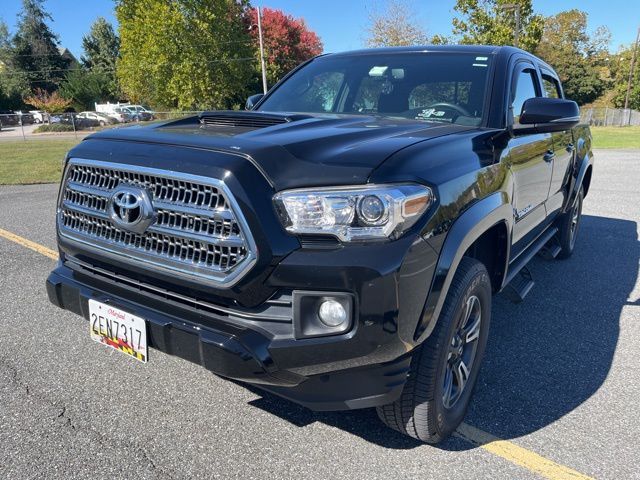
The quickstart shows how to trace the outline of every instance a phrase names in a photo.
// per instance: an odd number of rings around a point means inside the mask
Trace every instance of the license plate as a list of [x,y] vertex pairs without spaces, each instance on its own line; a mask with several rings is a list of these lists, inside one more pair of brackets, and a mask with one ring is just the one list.
[[148,354],[145,320],[113,306],[89,299],[90,325],[90,335],[93,340],[122,352],[142,362],[147,362]]

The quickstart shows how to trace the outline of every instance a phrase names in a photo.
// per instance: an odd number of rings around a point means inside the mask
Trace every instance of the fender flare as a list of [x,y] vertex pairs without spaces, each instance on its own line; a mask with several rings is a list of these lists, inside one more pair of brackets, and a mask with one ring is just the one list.
[[[421,344],[433,331],[457,268],[465,252],[481,235],[499,223],[504,223],[507,229],[507,238],[510,239],[513,223],[513,209],[506,192],[496,192],[475,203],[460,215],[449,230],[441,250],[425,305],[414,335],[415,344]],[[510,242],[508,242],[504,268],[505,276],[507,269],[509,256]]]
[[582,160],[577,160],[581,163],[577,170],[577,174],[574,181],[569,195],[564,209],[565,212],[569,210],[573,205],[576,200],[579,191],[582,185],[587,171],[593,164],[593,156],[591,151],[587,151],[583,156]]

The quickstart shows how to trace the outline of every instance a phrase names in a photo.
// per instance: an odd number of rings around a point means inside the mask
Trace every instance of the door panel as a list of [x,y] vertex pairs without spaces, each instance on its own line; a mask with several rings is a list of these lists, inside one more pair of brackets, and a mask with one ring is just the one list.
[[547,202],[547,210],[549,215],[554,214],[563,206],[567,193],[563,186],[566,185],[568,175],[570,174],[570,168],[572,164],[574,152],[573,137],[572,133],[569,129],[568,131],[553,133],[552,138],[554,153],[553,170],[549,194],[549,198]]
[[550,183],[553,170],[553,163],[548,160],[552,147],[551,134],[527,135],[511,140],[510,145],[509,161],[514,183],[514,192],[513,203],[516,222],[513,231],[513,240],[514,244],[520,240],[542,223],[546,216],[546,210],[544,205],[548,197]]
[[[513,257],[517,256],[528,244],[530,237],[534,237],[545,228],[546,211],[545,203],[548,199],[553,170],[553,147],[551,133],[524,135],[518,136],[510,140],[508,160],[514,184],[513,203],[515,222],[513,229]],[[510,112],[513,124],[518,124],[523,105],[527,99],[542,96],[542,91],[537,72],[530,63],[522,63],[514,72],[514,77],[512,83]]]

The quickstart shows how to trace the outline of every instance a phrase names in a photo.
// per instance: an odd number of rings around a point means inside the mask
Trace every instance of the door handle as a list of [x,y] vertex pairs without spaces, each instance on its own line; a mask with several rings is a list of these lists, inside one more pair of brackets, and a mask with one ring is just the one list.
[[555,157],[555,152],[551,150],[549,150],[544,154],[543,158],[545,162],[551,162]]
[[574,150],[574,145],[573,143],[568,143],[570,144],[567,144],[566,150],[569,154],[570,153]]

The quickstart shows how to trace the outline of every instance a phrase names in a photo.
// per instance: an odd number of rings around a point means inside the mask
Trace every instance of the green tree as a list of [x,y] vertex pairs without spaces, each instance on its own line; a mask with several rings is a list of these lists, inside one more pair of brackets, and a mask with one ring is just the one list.
[[123,93],[136,102],[147,102],[157,108],[205,109],[212,108],[226,108],[242,105],[247,92],[246,88],[254,68],[255,59],[243,21],[248,2],[244,0],[176,0],[169,2],[162,0],[116,0],[116,14],[120,27],[120,55],[117,65],[117,77]]
[[555,69],[561,79],[566,96],[581,104],[590,103],[600,96],[608,86],[610,74],[608,68],[608,47],[610,39],[610,32],[604,27],[598,28],[592,36],[587,33],[587,13],[576,9],[571,9],[546,18],[543,36],[535,52]]
[[533,12],[532,0],[457,0],[454,9],[459,16],[453,19],[453,32],[458,38],[461,44],[514,45],[514,33],[516,29],[516,16],[519,16],[518,47],[528,51],[534,51],[542,37],[544,20],[542,16]]
[[[613,102],[615,107],[619,108],[623,108],[625,104],[625,99],[629,80],[629,76],[634,46],[633,44],[624,48],[617,54],[612,62],[612,74],[615,80],[615,86],[613,89]],[[631,88],[629,96],[629,108],[637,110],[640,110],[640,52],[639,50],[636,60],[631,81]]]
[[424,45],[429,43],[430,41],[426,31],[423,27],[416,19],[411,5],[399,0],[388,0],[382,10],[374,10],[369,13],[369,25],[367,29],[368,35],[366,39],[367,46],[372,47],[399,46]]
[[60,95],[64,98],[73,101],[72,105],[77,111],[88,110],[94,110],[94,102],[102,102],[114,99],[112,92],[113,84],[113,77],[102,71],[91,71],[83,69],[76,69],[68,72],[59,89]]
[[117,59],[119,50],[120,41],[112,26],[107,20],[102,17],[98,17],[92,25],[88,35],[83,36],[82,43],[84,54],[81,58],[83,65],[87,68],[97,70],[111,70],[115,69]]
[[13,69],[12,61],[11,38],[7,25],[0,19],[0,110],[21,108],[23,104],[22,98],[30,92],[29,87],[29,83],[25,73],[21,71]]
[[44,0],[23,0],[23,7],[18,19],[17,31],[12,41],[10,65],[13,71],[25,72],[32,90],[37,87],[50,91],[55,90],[68,66],[68,60],[61,55],[58,49],[58,38],[49,27],[47,22],[52,20],[50,14],[44,10]]
[[83,66],[92,71],[100,73],[99,78],[102,79],[107,77],[109,81],[109,95],[113,97],[117,96],[118,90],[116,75],[116,64],[119,52],[120,40],[113,27],[107,20],[102,17],[98,17],[91,27],[89,34],[83,37],[82,43],[84,54],[81,58]]

